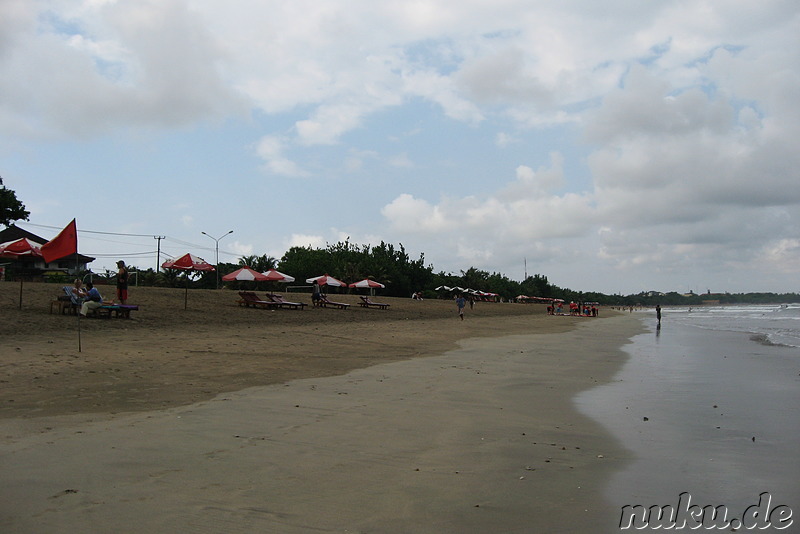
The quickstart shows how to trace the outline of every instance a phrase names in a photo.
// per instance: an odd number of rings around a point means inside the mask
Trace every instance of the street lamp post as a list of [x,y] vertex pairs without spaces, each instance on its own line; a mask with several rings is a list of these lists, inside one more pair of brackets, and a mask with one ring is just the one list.
[[218,238],[215,238],[203,231],[201,231],[202,234],[207,236],[215,241],[216,261],[216,288],[219,289],[219,280],[220,282],[219,273],[219,241],[226,236],[234,232],[232,229]]

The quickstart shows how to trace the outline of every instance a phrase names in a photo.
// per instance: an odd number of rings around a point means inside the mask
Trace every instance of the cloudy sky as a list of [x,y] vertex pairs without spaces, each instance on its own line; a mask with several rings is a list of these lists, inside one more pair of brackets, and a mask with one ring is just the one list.
[[214,238],[235,231],[219,241],[221,260],[235,262],[240,255],[268,254],[279,258],[291,245],[323,246],[348,238],[356,244],[402,243],[415,259],[421,252],[436,271],[457,272],[473,267],[518,279],[539,272],[561,287],[625,294],[642,291],[800,291],[800,4],[795,0],[664,0],[656,2],[576,0],[425,0],[398,2],[375,0],[1,0],[0,5],[0,175],[31,211],[30,224],[19,225],[49,239],[74,217],[78,222],[80,252],[98,257],[92,268],[111,267],[119,257],[143,268],[156,266],[156,235],[167,254],[192,252],[214,262]]

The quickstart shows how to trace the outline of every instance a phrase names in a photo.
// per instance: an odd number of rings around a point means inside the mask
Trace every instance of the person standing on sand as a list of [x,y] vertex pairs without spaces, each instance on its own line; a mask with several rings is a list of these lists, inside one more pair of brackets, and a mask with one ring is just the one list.
[[661,309],[660,305],[657,305],[656,308],[656,314],[658,325],[662,324],[661,323],[661,318],[662,314],[661,313]]
[[464,309],[466,304],[466,300],[460,293],[456,299],[456,303],[459,315],[461,320],[463,321],[464,317]]
[[321,298],[321,291],[320,286],[317,280],[314,280],[312,287],[312,306],[319,306]]
[[116,292],[117,298],[121,304],[125,304],[128,297],[128,271],[123,260],[117,262],[118,270],[116,276]]

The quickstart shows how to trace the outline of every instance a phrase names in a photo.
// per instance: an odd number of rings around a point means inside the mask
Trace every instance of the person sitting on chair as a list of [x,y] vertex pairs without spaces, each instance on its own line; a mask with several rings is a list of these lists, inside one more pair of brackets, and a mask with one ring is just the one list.
[[87,282],[86,286],[88,290],[86,294],[86,298],[81,307],[80,313],[83,317],[87,317],[88,311],[93,310],[103,305],[103,299],[101,295],[91,282]]
[[82,283],[80,279],[75,279],[74,282],[72,290],[71,288],[72,296],[72,301],[77,304],[82,304],[83,300],[85,299],[87,294],[85,289],[83,288]]

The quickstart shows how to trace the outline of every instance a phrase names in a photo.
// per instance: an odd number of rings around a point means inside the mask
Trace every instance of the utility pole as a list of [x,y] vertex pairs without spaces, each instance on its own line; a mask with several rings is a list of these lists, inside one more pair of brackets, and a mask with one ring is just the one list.
[[200,233],[209,237],[215,241],[216,261],[215,269],[216,273],[216,288],[219,289],[219,241],[226,236],[234,232],[232,229],[218,238],[215,238],[203,231]]
[[[160,272],[160,241],[166,237],[164,236],[152,236],[158,241],[157,252],[157,258],[156,273]],[[137,279],[138,281],[138,276]]]

